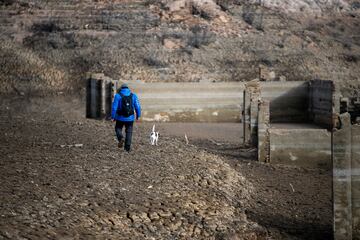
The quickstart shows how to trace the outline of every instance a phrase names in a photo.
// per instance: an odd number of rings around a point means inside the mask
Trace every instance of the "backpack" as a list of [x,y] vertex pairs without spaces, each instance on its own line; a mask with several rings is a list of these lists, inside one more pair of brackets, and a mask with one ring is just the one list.
[[117,114],[122,116],[127,117],[132,116],[134,113],[133,99],[133,95],[132,92],[129,96],[125,96],[121,93],[120,92],[121,100],[121,104],[119,108],[118,106]]

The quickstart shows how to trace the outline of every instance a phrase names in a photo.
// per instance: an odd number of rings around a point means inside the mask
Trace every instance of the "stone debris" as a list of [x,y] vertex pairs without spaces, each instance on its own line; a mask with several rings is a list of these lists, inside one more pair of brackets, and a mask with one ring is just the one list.
[[188,137],[187,136],[185,132],[184,138],[185,136],[185,142],[187,146],[189,143]]
[[181,48],[185,47],[185,43],[182,40],[178,39],[164,39],[163,42],[164,47],[167,49],[172,50]]
[[260,77],[259,77],[261,81],[274,81],[276,77],[275,71],[271,70],[272,69],[264,65],[260,65],[259,67]]
[[81,144],[73,144],[65,145],[63,144],[59,146],[62,148],[66,148],[64,147],[73,148],[71,147],[81,148],[85,145]]
[[289,184],[292,190],[292,192],[295,192],[295,190],[292,184],[291,183]]
[[282,76],[279,77],[279,81],[284,82],[286,81],[286,77],[282,75]]

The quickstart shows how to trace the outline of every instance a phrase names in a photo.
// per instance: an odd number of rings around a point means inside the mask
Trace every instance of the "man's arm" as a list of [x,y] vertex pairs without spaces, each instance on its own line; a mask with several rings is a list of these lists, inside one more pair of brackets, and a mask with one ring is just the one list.
[[139,100],[136,94],[134,94],[134,101],[135,105],[134,103],[136,115],[136,119],[139,119],[141,116],[141,108]]
[[120,97],[119,94],[116,94],[114,98],[114,100],[112,104],[112,112],[111,116],[112,120],[115,120],[116,114],[118,107]]

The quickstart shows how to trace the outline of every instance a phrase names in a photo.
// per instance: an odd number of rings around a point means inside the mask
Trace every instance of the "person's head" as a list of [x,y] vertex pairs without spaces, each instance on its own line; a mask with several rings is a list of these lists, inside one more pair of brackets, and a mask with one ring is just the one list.
[[125,84],[122,84],[120,88],[118,90],[119,93],[122,89],[129,89],[128,85],[124,83]]

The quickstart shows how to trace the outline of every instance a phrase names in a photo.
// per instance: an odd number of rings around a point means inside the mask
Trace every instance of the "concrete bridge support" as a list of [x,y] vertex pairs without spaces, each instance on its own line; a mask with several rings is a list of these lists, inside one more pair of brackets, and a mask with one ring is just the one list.
[[343,240],[360,239],[360,167],[360,125],[351,125],[351,115],[347,113],[340,115],[340,128],[334,129],[332,138],[333,166],[333,193],[334,215],[334,236],[335,240]]
[[264,100],[259,102],[258,124],[258,160],[261,162],[269,162],[270,160],[270,137],[269,133],[270,125],[270,105],[269,101]]
[[352,225],[351,192],[351,131],[350,114],[341,115],[341,121],[342,129],[334,130],[332,138],[332,150],[333,172],[333,198],[334,210],[333,208],[334,216],[334,236],[336,240],[341,240],[352,239]]
[[109,118],[111,114],[111,106],[113,95],[114,90],[113,88],[114,84],[113,80],[107,77],[102,74],[92,74],[87,78],[86,89],[86,117],[89,118],[100,119]]
[[351,177],[352,205],[352,216],[353,218],[352,223],[352,227],[354,239],[360,239],[360,125],[352,125],[352,153],[351,151],[352,157],[351,165],[352,171]]

